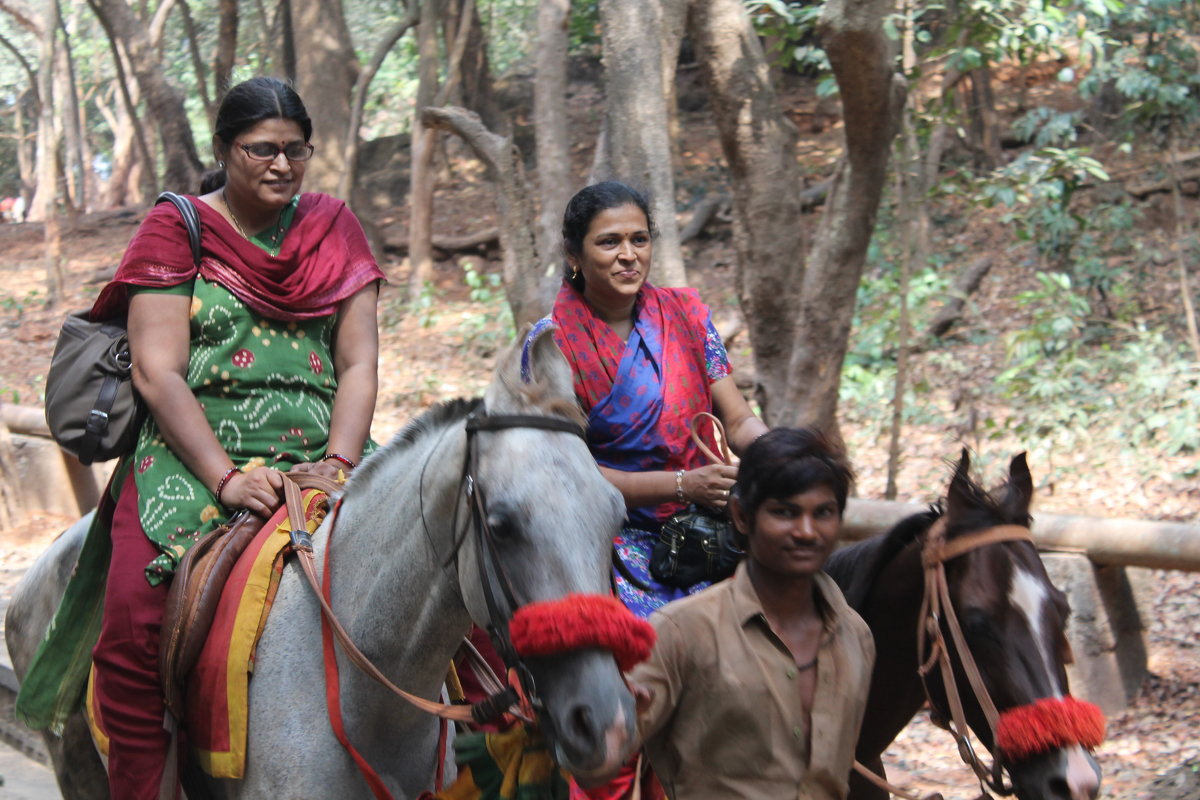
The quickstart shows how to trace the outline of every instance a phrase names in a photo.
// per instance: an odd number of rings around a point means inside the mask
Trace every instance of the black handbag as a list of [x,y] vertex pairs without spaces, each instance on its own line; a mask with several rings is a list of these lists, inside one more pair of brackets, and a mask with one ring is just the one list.
[[[651,576],[662,584],[685,589],[703,581],[715,582],[731,576],[744,553],[737,545],[736,532],[726,513],[713,511],[693,504],[686,509],[675,514],[664,523],[650,555],[649,569]],[[723,427],[716,417],[706,412],[700,412],[692,420],[690,426],[692,438],[701,451],[713,462],[729,464],[732,460],[727,447]],[[701,419],[709,419],[721,446],[721,455],[714,454],[699,436],[697,425]]]
[[731,576],[744,553],[736,544],[734,526],[725,516],[692,505],[686,510],[675,514],[666,521],[652,550],[649,566],[651,576],[662,584],[685,589],[703,581],[717,582]]
[[[118,457],[133,451],[146,411],[131,382],[131,362],[125,319],[92,321],[88,310],[70,314],[62,326],[46,381],[45,414],[52,436],[63,449],[75,455],[85,465]],[[170,192],[163,192],[155,203],[170,202],[178,208],[186,225],[194,261],[198,269],[200,262],[200,229],[198,212],[190,200]]]

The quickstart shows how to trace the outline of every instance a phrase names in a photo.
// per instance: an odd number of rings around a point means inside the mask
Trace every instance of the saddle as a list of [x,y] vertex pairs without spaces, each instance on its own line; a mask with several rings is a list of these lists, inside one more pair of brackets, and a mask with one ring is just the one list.
[[[266,521],[242,510],[229,522],[208,534],[186,551],[179,563],[169,591],[164,615],[159,655],[159,673],[167,708],[178,721],[185,717],[187,679],[195,666],[213,623],[217,607],[228,578],[239,558],[262,529]],[[304,489],[317,489],[328,494],[340,494],[343,485],[329,479],[309,473],[290,473],[288,477]]]

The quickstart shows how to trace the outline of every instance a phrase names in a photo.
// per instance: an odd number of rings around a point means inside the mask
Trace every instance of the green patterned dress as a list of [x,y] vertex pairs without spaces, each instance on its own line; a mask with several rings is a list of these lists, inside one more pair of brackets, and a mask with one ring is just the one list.
[[[186,378],[218,440],[237,468],[247,471],[265,465],[286,470],[295,464],[318,460],[325,454],[336,384],[333,366],[332,337],[336,314],[297,322],[282,322],[257,316],[224,287],[197,277],[192,285],[190,317],[190,358]],[[174,571],[177,561],[192,543],[221,523],[229,512],[167,446],[152,416],[142,429],[133,458],[142,528],[162,553],[145,569],[150,584],[157,584]]]

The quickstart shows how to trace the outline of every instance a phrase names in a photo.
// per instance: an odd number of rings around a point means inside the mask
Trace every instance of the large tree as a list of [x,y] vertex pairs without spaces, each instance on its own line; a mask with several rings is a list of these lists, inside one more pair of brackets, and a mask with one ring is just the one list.
[[296,88],[314,119],[314,137],[318,146],[306,172],[305,189],[336,194],[340,176],[347,170],[346,141],[350,134],[351,104],[359,72],[359,64],[340,0],[305,0],[289,3],[290,40],[297,55],[294,66]]
[[[684,16],[708,89],[733,189],[734,241],[738,256],[738,292],[753,348],[758,381],[758,397],[770,424],[813,424],[835,432],[838,387],[853,314],[855,296],[886,175],[886,167],[905,96],[903,81],[895,71],[893,50],[883,30],[883,20],[892,10],[892,0],[828,0],[821,15],[820,31],[842,98],[846,148],[827,198],[825,211],[810,242],[801,223],[802,176],[796,161],[796,129],[784,114],[770,78],[769,66],[742,0],[603,0],[610,6],[651,26],[650,34],[674,49],[656,53],[672,83],[679,36],[674,22]],[[609,108],[654,107],[667,80],[628,80],[621,71],[605,81]],[[666,117],[660,114],[657,124],[665,131]]]
[[164,165],[161,187],[175,191],[195,191],[203,171],[184,105],[182,92],[166,78],[162,56],[166,17],[174,3],[163,2],[149,20],[143,20],[125,0],[89,0],[89,4],[123,54],[127,57],[132,74],[159,135]]

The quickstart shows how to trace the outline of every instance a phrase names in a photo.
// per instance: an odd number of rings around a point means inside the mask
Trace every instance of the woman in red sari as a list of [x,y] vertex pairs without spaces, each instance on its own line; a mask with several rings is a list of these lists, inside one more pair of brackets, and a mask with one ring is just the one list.
[[[623,493],[629,517],[615,544],[624,566],[649,592],[615,576],[620,599],[642,618],[669,601],[705,587],[705,582],[684,590],[658,583],[648,571],[649,556],[664,520],[690,504],[724,510],[737,474],[736,466],[711,465],[690,437],[690,421],[699,412],[714,413],[723,423],[731,449],[738,454],[768,429],[751,409],[732,378],[727,355],[707,307],[692,288],[660,288],[648,283],[655,231],[647,198],[621,182],[609,181],[583,188],[568,204],[563,223],[565,274],[551,315],[537,324],[555,326],[555,337],[573,370],[576,394],[588,419],[587,440],[603,474]],[[599,798],[625,797],[634,781],[631,769],[611,784],[584,794],[573,786],[572,795]]]
[[[110,793],[115,798],[158,798],[169,746],[157,665],[160,629],[170,575],[188,547],[239,508],[267,517],[279,506],[283,470],[312,470],[332,477],[352,471],[366,452],[377,387],[376,298],[382,276],[356,218],[342,202],[323,194],[299,194],[309,156],[312,124],[298,95],[277,79],[255,78],[233,87],[221,103],[212,144],[221,170],[193,200],[200,217],[202,258],[197,270],[180,213],[169,203],[153,208],[135,235],[116,274],[92,308],[95,319],[127,314],[134,384],[149,411],[134,453],[120,463],[84,548],[80,569],[108,570],[99,638],[61,618],[72,608],[86,607],[73,580],[53,625],[79,633],[71,644],[47,639],[30,670],[35,675],[43,652],[59,647],[93,648],[94,690],[108,744]],[[63,675],[54,708],[41,719],[52,727],[78,706],[77,675]],[[27,717],[38,717],[31,701],[24,710]]]

